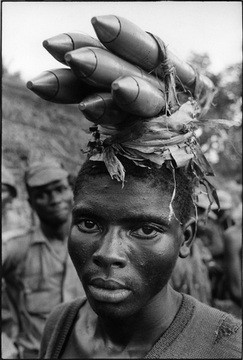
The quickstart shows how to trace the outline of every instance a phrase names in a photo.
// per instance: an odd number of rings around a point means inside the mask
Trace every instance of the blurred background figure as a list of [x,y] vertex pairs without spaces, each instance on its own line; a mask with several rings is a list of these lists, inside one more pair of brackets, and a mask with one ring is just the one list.
[[[209,305],[212,305],[212,287],[209,270],[209,265],[212,260],[212,255],[209,249],[203,242],[197,232],[196,237],[191,247],[191,252],[187,259],[183,259],[179,257],[176,264],[172,274],[171,280],[171,284],[175,290],[188,294],[194,297],[200,301]],[[208,216],[212,216],[211,212]]]
[[[239,214],[240,204],[238,210],[235,209],[231,194],[225,190],[219,189],[217,192],[221,209],[218,209],[216,204],[213,203],[207,219],[205,217],[208,210],[209,202],[205,194],[200,194],[198,198],[198,225],[197,234],[212,256],[211,260],[207,263],[211,285],[212,295],[212,306],[233,314],[236,316],[241,317],[242,310],[241,297],[241,222]],[[238,221],[236,214],[238,214]]]
[[20,234],[25,232],[26,224],[22,221],[21,217],[18,212],[18,208],[17,199],[18,192],[15,180],[13,175],[10,170],[3,166],[2,169],[2,179],[1,183],[2,189],[2,242],[6,241],[13,236]]
[[[222,285],[223,291],[219,292],[216,297],[215,302],[215,306],[219,308],[225,309],[226,311],[231,312],[240,318],[242,315],[242,201],[237,207],[231,210],[229,217],[231,218],[232,222],[223,232],[224,251],[223,258],[223,270]],[[224,222],[220,222],[223,226]]]
[[196,203],[198,216],[196,239],[192,245],[190,257],[184,262],[179,258],[173,273],[171,281],[175,289],[191,295],[203,302],[220,309],[233,314],[240,318],[242,313],[241,292],[241,279],[242,265],[241,261],[242,241],[242,201],[235,207],[230,194],[224,190],[220,189],[217,192],[220,204],[220,211],[214,202],[209,210],[209,201],[205,192],[199,191]]
[[[25,227],[25,223],[22,222],[17,210],[16,202],[18,194],[17,186],[13,175],[11,171],[6,166],[2,166],[2,176],[1,180],[2,192],[2,242],[8,241],[11,237],[21,235],[27,231]],[[1,286],[1,299],[2,303],[1,314],[1,328],[2,350],[2,357],[10,359],[11,358],[17,358],[17,349],[14,343],[17,333],[17,323],[10,309],[10,304],[8,296],[4,279],[2,279]]]
[[55,160],[44,160],[29,165],[25,173],[25,182],[30,206],[38,221],[34,223],[27,233],[12,237],[3,243],[2,254],[2,271],[11,305],[18,327],[15,343],[17,345],[19,358],[30,359],[37,358],[43,329],[48,316],[55,306],[62,302],[69,301],[84,294],[82,287],[67,251],[67,242],[71,219],[71,210],[73,195],[69,180],[69,173]]

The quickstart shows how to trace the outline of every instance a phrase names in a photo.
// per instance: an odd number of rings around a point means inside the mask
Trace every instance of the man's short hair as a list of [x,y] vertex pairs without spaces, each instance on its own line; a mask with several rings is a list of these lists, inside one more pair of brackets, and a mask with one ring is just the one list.
[[[151,186],[161,186],[161,189],[165,189],[172,195],[175,188],[175,196],[172,205],[176,216],[183,225],[190,217],[194,208],[192,197],[194,187],[193,182],[194,176],[189,168],[179,168],[175,169],[174,173],[164,165],[160,168],[151,167],[151,168],[136,166],[134,162],[124,157],[120,156],[119,159],[122,163],[126,172],[126,177],[131,176],[137,179],[145,179],[151,181]],[[79,172],[77,178],[74,188],[74,199],[82,189],[83,182],[91,177],[95,177],[102,174],[106,174],[110,176],[103,161],[96,161],[86,160]],[[126,187],[126,180],[124,185]]]

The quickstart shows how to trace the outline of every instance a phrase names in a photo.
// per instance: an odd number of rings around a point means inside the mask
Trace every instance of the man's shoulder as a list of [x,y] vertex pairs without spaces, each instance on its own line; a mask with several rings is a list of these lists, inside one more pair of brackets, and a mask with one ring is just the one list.
[[52,352],[57,343],[59,343],[58,347],[61,349],[62,345],[65,340],[66,336],[70,329],[78,312],[85,302],[86,298],[82,297],[83,298],[78,298],[72,301],[64,303],[57,305],[48,317],[44,330],[41,342],[40,353],[41,358],[44,358],[44,355]]
[[207,333],[204,339],[208,338],[208,342],[212,344],[212,350],[219,354],[229,354],[230,357],[236,358],[240,355],[242,346],[242,320],[229,313],[227,313],[216,308],[207,305],[193,298],[193,300],[195,307],[193,325],[194,323],[194,330],[196,331],[197,326],[202,330]]
[[[241,358],[242,330],[242,321],[232,315],[207,305],[190,296],[184,294],[183,307],[184,311],[181,310],[173,326],[171,326],[171,331],[167,330],[167,339],[163,335],[157,347],[153,349],[152,355],[158,355],[157,357],[163,354],[164,358],[180,358],[182,351],[185,358],[191,359],[198,358],[215,358],[219,359],[226,358]],[[168,340],[168,335],[170,335],[170,345],[165,348],[166,340]]]
[[9,230],[2,233],[2,242],[4,243],[10,241],[14,242],[18,240],[20,240],[24,241],[24,239],[29,238],[32,231],[30,228],[17,228],[15,229]]
[[71,323],[73,319],[76,315],[85,302],[86,298],[85,297],[81,297],[74,300],[62,303],[61,303],[54,308],[54,309],[50,314],[47,321],[45,331],[49,332],[51,333],[50,329],[51,330],[59,324],[59,328],[60,327],[64,326],[66,322]]
[[25,243],[29,243],[34,232],[34,229],[32,228],[24,228],[20,229],[17,229],[13,230],[10,232],[6,233],[6,235],[3,234],[3,243],[7,243],[8,245],[9,246],[17,244],[19,245],[21,244],[22,245]]
[[214,347],[214,353],[217,354],[219,358],[223,356],[229,358],[241,358],[242,354],[242,321],[236,318],[230,314],[225,314],[224,312],[224,316],[221,321],[218,325],[216,332],[215,330]]
[[2,254],[3,264],[7,261],[17,261],[17,263],[23,258],[25,258],[27,252],[30,246],[33,235],[33,231],[35,231],[31,228],[27,228],[29,229],[23,229],[23,231],[18,232],[14,233],[5,241],[3,241],[2,246]]
[[205,304],[189,295],[186,294],[185,297],[190,299],[190,302],[192,302],[195,308],[194,314],[199,318],[203,318],[207,320],[207,321],[211,321],[213,322],[218,319],[218,320],[227,318],[228,323],[232,323],[233,326],[237,324],[238,324],[242,323],[241,319],[238,318],[231,314],[221,310],[209,305]]
[[2,242],[12,243],[19,242],[25,243],[23,242],[30,242],[31,240],[42,239],[43,239],[44,236],[42,231],[40,227],[39,226],[35,226],[33,227],[21,228],[9,231],[6,236],[7,240]]

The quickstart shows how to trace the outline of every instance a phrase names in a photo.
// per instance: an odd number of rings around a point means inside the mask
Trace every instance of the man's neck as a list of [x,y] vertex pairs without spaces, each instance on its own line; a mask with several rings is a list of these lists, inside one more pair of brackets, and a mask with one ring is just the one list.
[[49,241],[56,240],[64,241],[67,238],[69,231],[71,223],[71,218],[69,218],[66,222],[59,224],[50,224],[42,222],[40,224],[41,229],[46,237]]
[[162,334],[168,329],[180,307],[182,299],[181,294],[177,293],[170,286],[164,290],[163,294],[158,294],[151,303],[146,306],[140,313],[133,317],[120,321],[114,321],[114,319],[111,321],[103,319],[99,319],[98,323],[102,330],[103,335],[106,339],[107,343],[111,343],[123,346],[128,348],[144,348],[145,352],[147,352]]

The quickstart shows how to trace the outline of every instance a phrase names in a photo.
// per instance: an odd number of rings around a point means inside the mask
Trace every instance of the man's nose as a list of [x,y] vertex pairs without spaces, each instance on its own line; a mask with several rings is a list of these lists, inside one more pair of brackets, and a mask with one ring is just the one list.
[[54,204],[60,203],[62,200],[62,198],[61,194],[56,191],[52,191],[49,195],[49,200],[51,205]]
[[93,261],[97,266],[106,268],[113,267],[122,268],[126,266],[127,260],[124,243],[122,238],[118,230],[113,228],[106,233],[100,240],[99,246],[93,255]]

